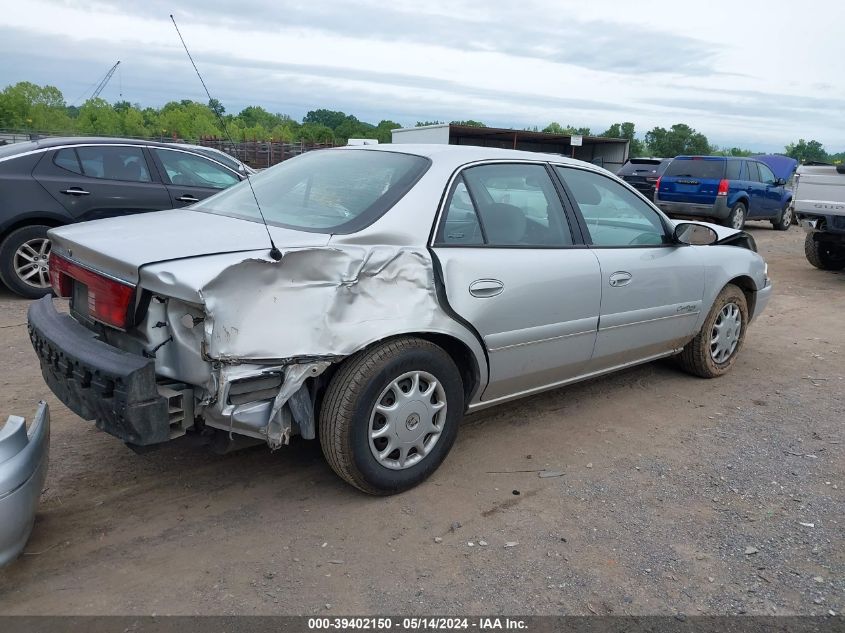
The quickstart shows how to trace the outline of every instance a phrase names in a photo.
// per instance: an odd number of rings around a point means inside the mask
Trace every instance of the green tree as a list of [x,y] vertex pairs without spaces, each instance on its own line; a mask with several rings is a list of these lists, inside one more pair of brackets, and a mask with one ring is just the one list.
[[803,163],[808,161],[827,162],[831,159],[821,143],[815,140],[805,141],[805,139],[799,139],[798,143],[791,143],[785,147],[786,155]]
[[68,131],[71,126],[71,120],[66,111],[66,105],[61,91],[53,86],[39,86],[30,82],[20,82],[14,85],[6,87],[0,94],[0,127],[15,129],[30,129],[42,131]]
[[84,134],[108,136],[118,136],[122,133],[121,116],[108,102],[101,98],[88,99],[80,108],[76,123],[76,130],[80,133]]
[[706,136],[685,124],[674,124],[667,130],[661,127],[656,127],[646,133],[645,138],[649,153],[655,156],[670,158],[679,155],[707,155],[712,151]]
[[483,127],[481,128],[488,127],[484,123],[470,119],[468,120],[461,120],[451,121],[451,125],[459,125],[473,127]]
[[208,103],[209,109],[217,116],[222,117],[225,113],[225,108],[219,100],[215,98],[211,98]]
[[303,119],[303,124],[323,125],[335,131],[342,123],[347,122],[348,116],[343,112],[324,109],[313,110],[308,112]]
[[417,121],[415,125],[415,127],[421,127],[435,125],[441,125],[445,123],[446,122],[440,121]]
[[392,142],[392,130],[403,127],[400,124],[389,120],[381,120],[375,129],[376,137],[380,143],[388,143]]
[[636,138],[635,131],[635,124],[632,122],[624,122],[622,123],[614,123],[603,133],[600,136],[612,138],[622,138],[629,141],[629,156],[636,157],[644,156],[646,152],[643,142]]
[[577,128],[569,125],[563,126],[557,122],[553,122],[542,129],[542,132],[563,135],[578,135],[589,136],[591,135],[591,131],[589,127],[581,127]]
[[721,148],[714,146],[711,149],[711,154],[713,155],[737,157],[745,157],[754,155],[756,152],[746,149],[736,147],[726,148]]

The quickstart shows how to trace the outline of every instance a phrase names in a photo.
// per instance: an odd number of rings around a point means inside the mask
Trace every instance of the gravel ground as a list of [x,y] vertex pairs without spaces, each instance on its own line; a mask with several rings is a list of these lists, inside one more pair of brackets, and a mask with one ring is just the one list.
[[[387,500],[366,497],[338,480],[323,461],[317,443],[300,441],[274,454],[261,447],[218,457],[187,441],[139,456],[67,411],[45,388],[24,327],[26,303],[0,289],[1,412],[31,413],[39,397],[48,399],[53,415],[51,465],[39,515],[25,555],[0,573],[0,612],[8,614],[679,614],[823,614],[845,612],[845,488],[842,429],[845,416],[845,275],[814,270],[803,258],[801,231],[775,232],[761,224],[750,228],[769,264],[776,291],[766,313],[753,325],[738,363],[729,375],[711,382],[681,374],[670,361],[655,363],[469,416],[448,460],[426,484]],[[538,477],[543,469],[561,471],[560,477]]]

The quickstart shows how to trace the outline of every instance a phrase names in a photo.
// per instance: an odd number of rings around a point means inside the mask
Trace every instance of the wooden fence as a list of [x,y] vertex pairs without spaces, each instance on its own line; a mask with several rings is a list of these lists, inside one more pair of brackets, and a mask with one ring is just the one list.
[[317,143],[270,141],[245,141],[232,144],[227,140],[215,138],[202,138],[198,144],[220,150],[236,157],[241,161],[253,168],[259,169],[268,167],[311,150],[333,147],[335,143]]

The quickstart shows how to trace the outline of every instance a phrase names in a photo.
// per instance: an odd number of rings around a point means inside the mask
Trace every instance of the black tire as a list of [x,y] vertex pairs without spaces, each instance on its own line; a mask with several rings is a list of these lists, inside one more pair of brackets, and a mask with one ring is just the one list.
[[[0,279],[10,290],[23,297],[30,299],[36,299],[51,293],[51,287],[37,287],[28,283],[16,271],[16,253],[25,243],[37,240],[47,240],[47,232],[51,227],[42,225],[32,225],[19,228],[11,232],[0,245]],[[43,270],[36,273],[36,278],[41,278]],[[46,268],[46,260],[44,260],[44,268]]]
[[788,202],[783,208],[778,219],[772,221],[773,230],[785,231],[789,229],[793,222],[793,214],[791,206]]
[[837,271],[845,268],[845,245],[839,245],[817,241],[812,233],[808,233],[805,238],[804,248],[806,259],[815,267],[822,270]]
[[[700,331],[684,348],[679,357],[680,366],[687,372],[703,378],[713,378],[721,376],[731,369],[743,345],[749,320],[746,297],[740,288],[732,284],[727,284],[717,297]],[[714,328],[723,309],[730,304],[736,305],[741,316],[740,330],[735,347],[728,357],[721,362],[717,362],[711,350]]]
[[747,208],[743,202],[737,202],[732,208],[727,218],[723,222],[723,226],[740,230],[744,227],[747,216]]
[[[319,434],[323,452],[330,466],[344,480],[368,494],[387,495],[398,493],[418,485],[436,470],[445,458],[454,443],[464,408],[464,392],[460,373],[449,355],[434,343],[412,337],[401,337],[380,343],[349,358],[332,378],[322,403],[319,422]],[[439,383],[445,393],[446,410],[440,434],[428,453],[414,464],[400,470],[392,470],[378,461],[371,448],[370,423],[377,401],[392,382],[407,372],[417,371],[430,373]]]

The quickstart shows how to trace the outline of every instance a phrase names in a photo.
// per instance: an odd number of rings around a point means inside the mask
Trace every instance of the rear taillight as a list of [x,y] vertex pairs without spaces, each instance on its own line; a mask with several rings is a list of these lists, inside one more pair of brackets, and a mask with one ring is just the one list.
[[722,179],[719,184],[717,194],[719,196],[727,196],[729,189],[729,181],[726,179]]
[[134,294],[135,287],[99,274],[61,257],[51,253],[49,264],[49,272],[53,289],[59,297],[68,297],[72,294],[74,280],[87,286],[88,310],[89,316],[95,320],[114,327],[125,329],[129,321],[128,317]]
[[658,177],[655,184],[655,189],[658,190],[659,190],[662,177],[663,176],[659,177]]

